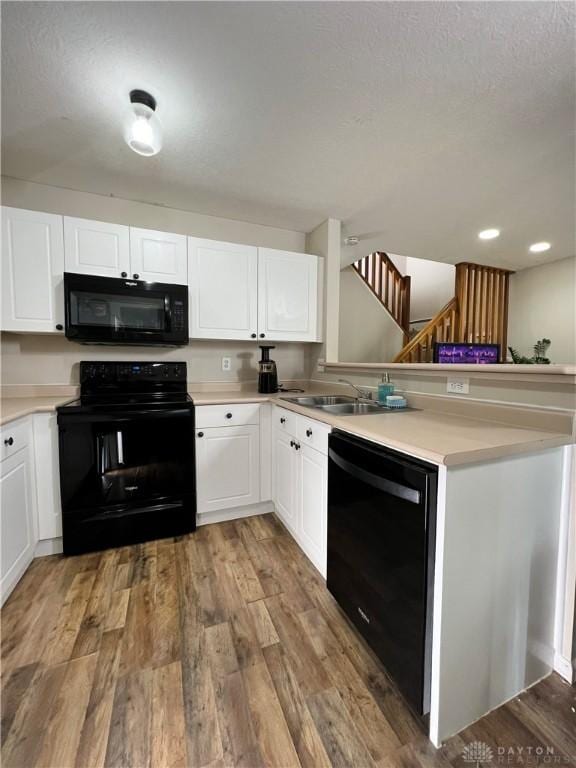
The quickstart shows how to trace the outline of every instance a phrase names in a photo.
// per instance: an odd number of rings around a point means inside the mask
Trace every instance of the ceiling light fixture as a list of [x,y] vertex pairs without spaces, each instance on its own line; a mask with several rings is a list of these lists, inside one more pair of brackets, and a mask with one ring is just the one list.
[[131,90],[130,95],[130,108],[124,125],[124,138],[129,147],[138,154],[145,156],[152,156],[158,153],[162,147],[162,135],[160,122],[156,113],[156,99],[144,90]]
[[547,251],[551,248],[551,243],[544,241],[538,242],[531,245],[529,247],[530,252],[535,253],[539,253]]
[[483,230],[478,233],[478,238],[482,240],[491,240],[497,238],[500,234],[500,230],[495,228],[491,228],[489,229]]

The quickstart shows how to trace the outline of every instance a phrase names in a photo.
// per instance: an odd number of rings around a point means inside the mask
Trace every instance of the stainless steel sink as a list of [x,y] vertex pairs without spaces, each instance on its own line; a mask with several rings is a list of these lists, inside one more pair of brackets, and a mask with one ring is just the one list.
[[318,409],[337,415],[361,415],[390,413],[391,409],[371,403],[361,402],[354,402],[352,403],[321,406]]
[[315,408],[322,408],[326,406],[333,406],[343,404],[353,404],[356,402],[356,398],[348,396],[304,396],[300,397],[282,397],[278,399],[289,401],[303,406]]
[[282,397],[278,399],[288,402],[338,415],[358,415],[381,414],[391,413],[395,411],[400,413],[404,410],[415,410],[411,408],[397,409],[392,409],[374,402],[362,401],[350,396],[304,396],[300,397]]

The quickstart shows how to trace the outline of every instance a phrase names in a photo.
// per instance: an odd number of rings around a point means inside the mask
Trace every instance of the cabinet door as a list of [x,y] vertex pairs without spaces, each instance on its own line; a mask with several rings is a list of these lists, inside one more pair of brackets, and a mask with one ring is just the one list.
[[258,260],[258,332],[260,338],[282,341],[319,341],[318,326],[318,277],[319,261],[317,256],[260,248]]
[[187,250],[186,236],[138,228],[130,227],[130,273],[133,278],[152,282],[171,283],[186,285],[188,281]]
[[33,513],[34,507],[31,482],[31,466],[29,450],[25,448],[6,459],[0,464],[0,486],[1,508],[0,513],[1,553],[0,588],[1,602],[4,602],[34,557],[35,543],[35,535],[33,521]]
[[256,338],[257,326],[258,250],[254,247],[188,237],[190,304],[189,309],[191,338],[247,339]]
[[129,227],[122,225],[69,217],[64,217],[65,268],[67,272],[108,277],[119,277],[128,276],[130,272]]
[[277,513],[285,525],[297,538],[298,463],[299,464],[297,452],[291,444],[295,441],[290,435],[279,429],[275,429],[274,436],[273,465],[273,499]]
[[57,421],[56,413],[40,413],[33,416],[35,482],[38,513],[38,536],[40,540],[60,537],[62,533],[62,518],[60,494],[58,432]]
[[322,575],[326,577],[327,514],[327,456],[307,446],[302,446],[300,452],[300,476],[298,509],[299,519],[298,523],[299,541],[303,550]]
[[259,503],[260,499],[259,448],[259,427],[255,425],[244,426],[198,429],[196,433],[197,489],[198,514]]
[[12,208],[2,207],[2,329],[12,331],[43,332],[62,332],[64,325],[63,275],[64,267],[63,222],[62,216]]

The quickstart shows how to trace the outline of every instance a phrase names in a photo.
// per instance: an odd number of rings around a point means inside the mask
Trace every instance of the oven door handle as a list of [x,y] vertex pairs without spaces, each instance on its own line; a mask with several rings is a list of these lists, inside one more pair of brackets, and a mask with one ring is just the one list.
[[391,495],[402,499],[410,503],[416,504],[420,504],[421,500],[421,492],[417,490],[386,479],[365,470],[339,456],[333,449],[329,449],[329,458],[339,467],[353,477]]
[[66,414],[65,418],[66,422],[83,423],[105,422],[110,423],[125,422],[156,419],[162,418],[167,419],[186,417],[192,417],[192,409],[181,408],[183,409],[165,410],[155,410],[129,411],[109,413]]

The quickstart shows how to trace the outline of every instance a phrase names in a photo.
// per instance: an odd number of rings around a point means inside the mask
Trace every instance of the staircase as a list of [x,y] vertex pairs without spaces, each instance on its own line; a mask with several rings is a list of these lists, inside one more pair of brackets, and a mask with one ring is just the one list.
[[410,339],[410,277],[402,275],[385,253],[375,252],[353,263],[354,269],[376,296],[404,333],[404,346],[394,359],[393,363],[424,363],[433,361],[434,342],[484,343],[500,343],[501,362],[506,359],[508,311],[509,277],[512,271],[463,262],[456,265],[455,296],[423,328]]
[[352,266],[388,312],[392,318],[403,332],[404,336],[404,344],[408,343],[410,336],[410,277],[402,275],[388,256],[382,252],[375,252],[355,262]]

